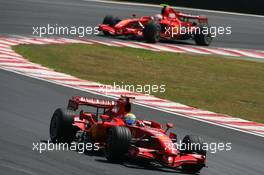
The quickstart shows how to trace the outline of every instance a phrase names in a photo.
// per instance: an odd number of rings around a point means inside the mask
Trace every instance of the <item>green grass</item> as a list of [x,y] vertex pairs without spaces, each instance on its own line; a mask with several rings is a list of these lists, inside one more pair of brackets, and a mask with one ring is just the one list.
[[19,45],[14,48],[17,52],[29,59],[31,61],[53,69],[57,71],[70,74],[80,78],[108,84],[113,84],[113,82],[128,84],[158,84],[166,84],[166,92],[153,94],[153,95],[192,106],[212,111],[231,115],[259,122],[264,122],[264,63],[250,61],[229,59],[215,56],[197,56],[188,54],[162,53],[138,49],[128,48],[121,48],[97,45],[70,44],[72,45]]

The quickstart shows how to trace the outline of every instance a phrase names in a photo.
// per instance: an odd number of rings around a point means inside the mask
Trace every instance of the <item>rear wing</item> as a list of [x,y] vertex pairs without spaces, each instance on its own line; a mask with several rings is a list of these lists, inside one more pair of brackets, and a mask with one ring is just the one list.
[[199,21],[199,23],[208,23],[208,19],[207,16],[201,15],[195,15],[183,13],[179,12],[180,13],[177,13],[178,18],[193,19],[195,19]]
[[131,100],[135,100],[135,97],[134,96],[122,95],[121,94],[121,99],[123,99],[127,102],[131,102]]
[[195,15],[184,13],[177,11],[165,4],[161,4],[163,5],[162,14],[163,17],[173,18],[177,18],[176,17],[181,19],[181,21],[186,21],[193,19],[199,20],[197,21],[200,23],[208,23],[208,18],[206,16],[202,15]]
[[115,101],[99,99],[83,97],[77,96],[75,96],[71,98],[68,103],[68,107],[67,108],[72,110],[76,110],[78,109],[80,105],[92,106],[93,107],[109,109],[114,107],[116,104],[116,102]]

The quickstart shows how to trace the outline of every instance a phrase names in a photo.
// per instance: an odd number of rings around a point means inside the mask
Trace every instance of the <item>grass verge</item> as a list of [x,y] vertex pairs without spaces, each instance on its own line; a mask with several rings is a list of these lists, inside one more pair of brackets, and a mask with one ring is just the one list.
[[122,48],[97,45],[72,44],[70,45],[21,45],[14,47],[15,51],[27,58],[31,61],[53,69],[57,71],[70,74],[80,78],[108,84],[118,83],[131,84],[135,85],[140,84],[155,84],[159,85],[166,84],[166,93],[154,93],[153,95],[195,107],[239,117],[250,120],[264,123],[264,63],[249,61],[228,59],[215,56],[208,56],[160,52],[154,52],[145,50],[130,48]]

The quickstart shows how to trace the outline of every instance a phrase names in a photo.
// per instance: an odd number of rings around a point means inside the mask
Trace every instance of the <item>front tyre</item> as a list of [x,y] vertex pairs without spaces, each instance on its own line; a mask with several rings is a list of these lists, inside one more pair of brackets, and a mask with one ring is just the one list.
[[[205,156],[206,156],[206,150],[203,149],[204,142],[202,138],[198,136],[192,135],[187,135],[183,138],[182,142],[182,146],[181,151],[183,153],[194,153],[199,154]],[[199,172],[205,165],[203,164],[184,164],[181,166],[183,171],[187,173],[195,174]]]
[[132,137],[129,129],[125,127],[116,126],[109,129],[108,136],[106,144],[105,153],[106,158],[109,162],[118,163],[122,162],[126,153],[127,153],[130,147],[130,142]]
[[210,31],[210,26],[206,25],[200,25],[197,30],[197,32],[194,37],[195,42],[197,45],[204,46],[209,46],[211,44],[212,40],[213,39],[211,34]]
[[103,21],[103,24],[110,25],[108,26],[114,27],[117,23],[121,21],[118,17],[114,17],[116,18],[112,17],[114,16],[109,15],[105,16],[105,17]]
[[182,171],[184,171],[186,173],[194,174],[199,173],[204,166],[204,165],[197,164],[199,165],[195,164],[184,164],[180,167],[182,167]]
[[145,41],[149,43],[155,43],[159,41],[160,39],[160,33],[161,29],[160,25],[153,22],[148,23],[144,28],[143,31],[143,36]]
[[[110,25],[108,26],[114,27],[117,23],[121,21],[118,17],[114,18],[114,17],[110,15],[106,15],[108,16],[105,16],[103,20],[103,24]],[[102,32],[107,36],[111,35],[109,32],[105,31]]]
[[72,125],[73,121],[73,115],[75,115],[74,111],[69,110],[65,109],[57,108],[59,109],[56,109],[51,119],[49,132],[50,134],[50,138],[53,143],[61,142],[64,143],[70,143],[74,140],[76,133],[76,128]]
[[182,143],[182,147],[181,149],[183,153],[195,153],[206,156],[206,150],[203,149],[204,142],[202,138],[198,136],[192,135],[187,135],[183,138]]

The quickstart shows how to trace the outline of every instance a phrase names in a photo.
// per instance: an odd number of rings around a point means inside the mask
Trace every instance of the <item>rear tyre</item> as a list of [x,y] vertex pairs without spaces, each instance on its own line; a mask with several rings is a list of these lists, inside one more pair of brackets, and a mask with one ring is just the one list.
[[160,39],[160,33],[161,29],[160,25],[153,22],[148,23],[144,28],[143,31],[143,36],[145,41],[149,43],[155,43],[159,41]]
[[57,108],[59,109],[56,109],[51,119],[49,133],[50,131],[50,138],[53,143],[61,142],[65,143],[70,143],[74,140],[77,130],[72,124],[73,122],[73,115],[75,115],[74,111],[69,110],[65,109]]
[[108,136],[106,145],[105,152],[106,159],[110,162],[115,163],[119,163],[123,161],[124,159],[125,154],[127,153],[130,147],[131,135],[131,133],[129,129],[125,127],[116,126],[109,129]]
[[210,28],[210,26],[206,25],[200,25],[198,31],[199,31],[194,37],[195,42],[197,45],[204,46],[209,46],[211,43],[213,38],[212,37],[210,32],[208,31],[209,32],[205,32],[205,30],[209,30]]

